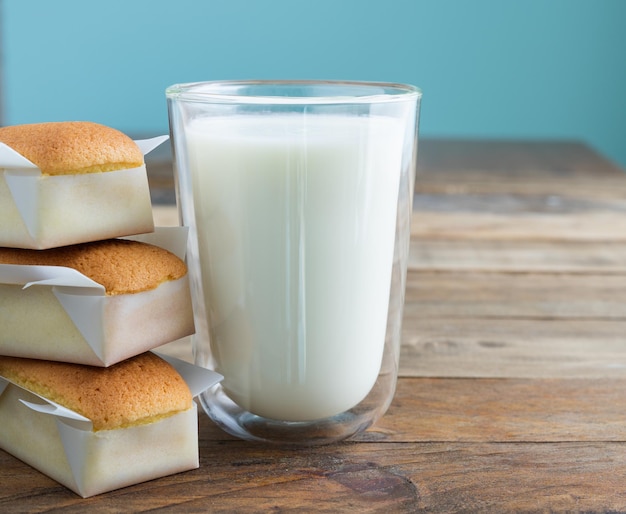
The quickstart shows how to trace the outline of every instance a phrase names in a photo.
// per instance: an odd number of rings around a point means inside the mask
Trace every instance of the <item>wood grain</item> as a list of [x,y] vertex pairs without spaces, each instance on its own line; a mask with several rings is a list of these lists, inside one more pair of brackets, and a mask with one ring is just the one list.
[[431,239],[422,238],[412,241],[409,259],[409,269],[418,271],[487,272],[508,272],[555,273],[622,274],[626,272],[626,243],[611,241],[594,242],[580,241],[549,241],[455,240]]
[[531,318],[542,319],[602,319],[613,320],[626,318],[626,275],[546,273],[528,273],[452,272],[410,271],[407,278],[405,317],[453,317],[500,318],[505,317],[515,319]]
[[[411,247],[397,391],[388,413],[367,431],[348,442],[321,448],[288,449],[251,444],[231,438],[200,413],[200,468],[84,500],[0,450],[0,512],[268,512],[626,512],[626,322],[626,173],[580,142],[426,140],[421,143],[415,195]],[[168,155],[155,154],[149,166],[156,225],[177,225],[178,219],[173,203],[173,175]],[[163,351],[192,361],[191,341],[187,338],[161,347]]]
[[623,170],[614,163],[599,154],[588,145],[580,141],[479,139],[422,138],[419,142],[418,166],[420,177],[460,172],[468,177],[483,177],[489,181],[502,177],[516,178],[522,177],[530,181],[548,177],[564,179],[568,182],[580,178],[587,179],[591,176],[604,180],[610,180],[623,174]]
[[530,319],[490,318],[446,318],[408,317],[404,320],[400,366],[400,375],[406,377],[519,378],[626,378],[626,320]]
[[0,454],[0,506],[3,512],[142,512],[161,509],[165,504],[168,512],[265,512],[272,510],[330,512],[479,512],[543,511],[558,512],[594,512],[621,511],[626,508],[626,495],[623,491],[623,477],[626,473],[626,444],[621,442],[497,443],[490,442],[346,443],[321,448],[292,450],[260,446],[237,441],[220,441],[204,438],[201,442],[201,469],[122,489],[84,501],[11,457]]
[[626,379],[564,379],[515,379],[405,378],[400,381],[394,401],[387,415],[366,433],[358,436],[356,440],[395,442],[514,442],[535,443],[579,441],[586,442],[599,441],[626,442],[626,400],[623,393]]
[[463,212],[443,213],[423,212],[418,210],[413,212],[411,232],[415,239],[476,240],[523,241],[583,241],[597,243],[626,241],[626,215],[622,212],[598,212],[563,215],[555,215],[531,212],[524,214],[500,214],[491,212],[486,204],[482,212],[474,213]]

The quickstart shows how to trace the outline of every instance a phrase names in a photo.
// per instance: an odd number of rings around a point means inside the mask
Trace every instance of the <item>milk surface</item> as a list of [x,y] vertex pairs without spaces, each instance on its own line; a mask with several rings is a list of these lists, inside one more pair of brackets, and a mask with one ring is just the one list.
[[248,411],[269,418],[288,421],[303,421],[333,416],[355,406],[369,393],[379,373],[384,345],[392,265],[403,136],[403,125],[393,118],[320,115],[269,114],[195,119],[188,126],[187,143],[193,189],[202,281],[216,371],[224,375],[223,387],[234,401]]

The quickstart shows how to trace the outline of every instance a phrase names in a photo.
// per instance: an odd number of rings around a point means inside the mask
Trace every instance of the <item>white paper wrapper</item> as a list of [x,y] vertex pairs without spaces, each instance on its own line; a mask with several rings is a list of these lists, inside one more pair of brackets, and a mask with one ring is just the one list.
[[[73,269],[56,266],[0,265],[0,355],[61,361],[98,366],[107,366],[194,333],[194,326],[188,275],[174,281],[164,282],[155,289],[138,293],[106,296],[104,287]],[[187,229],[183,227],[157,227],[153,233],[130,237],[165,248],[184,260],[185,254]]]
[[[0,246],[33,249],[44,249],[135,234],[151,232],[154,228],[150,195],[145,166],[132,169],[98,173],[45,176],[35,165],[5,144],[0,142]],[[169,136],[161,136],[153,139],[136,141],[144,155],[165,141]]]
[[[196,403],[189,410],[160,420],[154,423],[127,428],[94,432],[90,421],[77,413],[19,387],[0,376],[0,447],[85,498],[105,492],[199,467]],[[188,384],[194,396],[222,380],[218,373],[161,355],[176,368]]]

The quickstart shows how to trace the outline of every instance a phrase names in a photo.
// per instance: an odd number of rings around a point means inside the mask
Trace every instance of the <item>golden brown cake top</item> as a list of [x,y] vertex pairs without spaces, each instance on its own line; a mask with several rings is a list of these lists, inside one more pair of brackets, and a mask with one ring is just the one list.
[[148,352],[106,368],[50,361],[0,356],[0,375],[22,387],[74,411],[92,420],[94,431],[121,428],[152,422],[188,409],[192,406],[192,396],[186,383],[176,370],[168,363],[152,353]]
[[51,122],[0,127],[0,140],[39,167],[43,174],[56,175],[93,173],[135,168],[144,164],[143,153],[132,139],[116,129],[92,122],[74,122]]
[[105,240],[43,250],[35,250],[0,247],[0,264],[9,264],[51,266],[62,266],[75,269],[105,287],[107,295],[135,293],[154,289],[164,282],[181,278],[187,273],[187,266],[179,257],[160,247],[142,242],[120,239]]

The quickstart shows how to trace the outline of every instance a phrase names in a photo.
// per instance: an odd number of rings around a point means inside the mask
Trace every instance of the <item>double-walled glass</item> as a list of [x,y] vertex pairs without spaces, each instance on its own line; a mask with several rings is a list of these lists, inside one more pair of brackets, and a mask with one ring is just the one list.
[[209,416],[226,431],[244,439],[303,445],[327,443],[343,439],[368,428],[386,411],[394,395],[397,376],[415,167],[420,91],[414,86],[382,83],[312,81],[232,81],[173,85],[166,92],[175,160],[177,195],[182,223],[190,228],[188,256],[196,326],[194,347],[195,363],[223,374],[223,382],[201,395],[200,402]]

